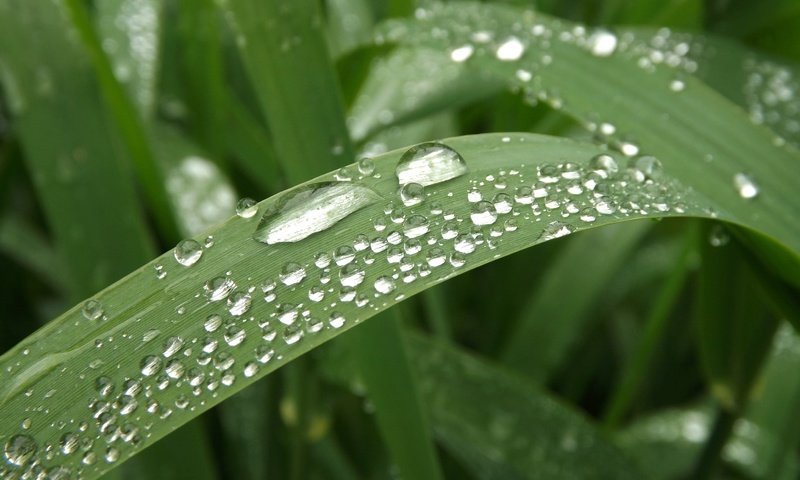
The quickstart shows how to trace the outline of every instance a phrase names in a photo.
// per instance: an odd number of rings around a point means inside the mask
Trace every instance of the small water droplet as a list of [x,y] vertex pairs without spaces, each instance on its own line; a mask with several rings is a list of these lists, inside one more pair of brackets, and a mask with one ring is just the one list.
[[223,320],[221,316],[217,314],[210,314],[206,319],[204,323],[204,327],[205,331],[210,333],[218,330],[221,325]]
[[332,328],[336,329],[340,328],[344,325],[346,320],[344,316],[338,311],[334,311],[329,315],[328,323]]
[[183,338],[176,336],[172,336],[174,337],[170,337],[165,341],[164,346],[163,357],[170,357],[177,353],[182,347],[184,343]]
[[440,143],[430,142],[410,147],[401,157],[395,171],[398,180],[401,185],[406,185],[410,183],[415,183],[425,186],[433,185],[464,175],[468,170],[467,166],[460,154],[448,146]]
[[161,369],[162,365],[162,361],[160,357],[153,355],[148,355],[142,359],[140,364],[141,372],[144,376],[152,376],[158,373]]
[[226,329],[224,336],[225,341],[229,346],[234,347],[239,345],[245,340],[246,336],[245,330],[237,326],[231,326]]
[[250,198],[242,198],[237,202],[236,207],[236,213],[239,217],[247,219],[252,217],[256,214],[258,210],[258,206],[256,201]]
[[301,282],[306,276],[306,271],[303,266],[295,262],[287,262],[282,268],[279,279],[284,285],[289,286],[295,285]]
[[545,240],[550,240],[562,237],[568,235],[573,232],[570,226],[560,222],[555,221],[548,224],[544,229],[541,234],[540,239]]
[[203,253],[203,248],[200,243],[193,239],[185,239],[178,243],[173,252],[175,258],[178,263],[184,266],[189,267],[193,265],[199,261]]
[[663,167],[658,159],[649,155],[642,155],[631,160],[631,170],[634,180],[641,182],[648,180],[657,180],[661,175]]
[[498,60],[503,61],[515,61],[521,58],[525,51],[525,46],[519,38],[513,36],[509,37],[498,46],[495,53]]
[[228,311],[232,316],[237,317],[243,315],[250,309],[252,298],[249,293],[239,292],[230,296],[227,300]]
[[424,200],[425,196],[424,187],[417,183],[412,182],[402,186],[400,190],[400,196],[403,203],[406,207],[414,206],[420,204]]
[[460,47],[454,49],[450,52],[450,56],[451,60],[457,63],[461,63],[464,62],[470,58],[474,52],[474,48],[471,44],[467,44]]
[[738,173],[734,176],[733,183],[740,197],[746,199],[752,199],[758,196],[760,190],[751,177],[743,173]]
[[395,284],[394,280],[390,277],[386,276],[382,276],[374,281],[374,287],[377,292],[381,294],[388,294],[395,290]]
[[425,217],[421,215],[412,215],[403,223],[403,234],[409,238],[416,238],[426,234],[429,230],[429,220]]
[[207,297],[210,301],[219,301],[225,299],[236,287],[235,283],[230,278],[224,277],[215,277],[205,283],[204,290]]
[[315,233],[325,230],[351,214],[381,199],[380,195],[373,190],[357,183],[341,182],[327,182],[309,185],[292,191],[273,202],[267,207],[253,236],[255,240],[269,244],[299,241]]
[[588,44],[593,55],[600,57],[606,57],[612,55],[617,48],[618,40],[615,34],[605,30],[598,30],[591,35],[588,40]]

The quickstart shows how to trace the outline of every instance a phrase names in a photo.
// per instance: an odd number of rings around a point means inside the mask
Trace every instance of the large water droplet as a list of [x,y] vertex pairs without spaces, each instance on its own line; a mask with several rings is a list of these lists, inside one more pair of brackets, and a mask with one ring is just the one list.
[[7,461],[13,465],[21,466],[28,462],[36,452],[38,447],[33,438],[28,435],[22,434],[12,436],[5,444],[4,449],[4,454]]
[[457,63],[461,63],[469,59],[472,55],[474,51],[474,46],[467,44],[460,47],[454,49],[450,52],[450,56],[451,60]]
[[145,376],[152,376],[156,374],[161,370],[162,362],[161,358],[154,355],[150,355],[143,358],[140,364],[141,369],[141,373]]
[[743,173],[737,173],[733,178],[734,185],[740,197],[747,199],[754,199],[759,193],[759,189],[751,177]]
[[235,284],[230,278],[224,277],[215,277],[205,283],[204,288],[207,297],[212,301],[218,301],[227,298],[231,291],[236,288]]
[[173,254],[177,262],[184,266],[188,267],[194,265],[201,257],[203,253],[203,248],[200,243],[193,239],[184,239],[175,248]]
[[468,170],[467,166],[460,154],[446,145],[434,142],[428,142],[411,147],[401,156],[395,171],[398,180],[401,185],[415,183],[425,186],[436,184],[464,175]]
[[296,285],[304,279],[306,275],[306,271],[303,266],[295,262],[289,262],[283,266],[279,278],[282,283],[287,286]]
[[374,281],[374,287],[377,292],[381,294],[388,294],[392,292],[395,288],[395,282],[390,277],[386,276],[382,276]]
[[255,240],[269,244],[299,241],[317,232],[325,230],[351,214],[381,199],[380,195],[373,190],[357,183],[343,182],[324,182],[310,185],[290,192],[268,206],[253,236]]

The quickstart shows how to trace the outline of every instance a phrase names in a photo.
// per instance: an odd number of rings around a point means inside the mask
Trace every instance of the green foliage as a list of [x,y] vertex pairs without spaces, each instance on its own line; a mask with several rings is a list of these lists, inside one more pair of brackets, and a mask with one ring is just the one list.
[[800,405],[798,338],[800,271],[800,196],[800,89],[797,50],[800,12],[793,1],[540,1],[536,12],[524,1],[471,2],[340,0],[103,0],[0,0],[0,295],[6,310],[0,330],[0,478],[136,478],[443,479],[624,478],[793,479],[800,473],[800,437],[792,422]]

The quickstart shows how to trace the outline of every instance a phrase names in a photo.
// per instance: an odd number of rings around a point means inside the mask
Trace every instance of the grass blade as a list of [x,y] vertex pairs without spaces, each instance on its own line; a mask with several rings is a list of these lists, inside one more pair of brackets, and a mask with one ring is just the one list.
[[[758,229],[760,224],[710,201],[704,190],[684,191],[678,179],[663,178],[648,185],[667,183],[669,191],[681,199],[682,212],[640,211],[601,215],[590,222],[543,207],[542,201],[517,205],[521,212],[517,219],[499,214],[494,226],[510,227],[498,236],[489,236],[489,225],[473,252],[450,258],[453,264],[436,265],[440,247],[446,254],[455,254],[454,239],[435,246],[424,244],[414,262],[423,262],[423,276],[397,283],[391,295],[380,295],[374,284],[380,277],[392,275],[396,266],[380,256],[371,264],[362,263],[371,250],[357,252],[355,262],[369,267],[353,301],[339,302],[339,289],[329,287],[322,304],[309,303],[308,290],[317,285],[314,257],[320,252],[331,252],[342,246],[353,245],[359,234],[386,235],[375,231],[375,219],[389,220],[384,211],[398,192],[394,169],[402,152],[396,151],[374,158],[374,175],[358,178],[358,184],[373,189],[386,199],[352,214],[332,227],[301,242],[266,245],[252,240],[256,219],[235,217],[211,231],[216,241],[191,268],[179,265],[170,251],[93,297],[103,305],[105,321],[85,319],[77,305],[0,357],[0,443],[17,433],[21,416],[31,416],[32,426],[25,432],[38,442],[57,442],[64,433],[52,427],[59,419],[91,422],[87,435],[100,435],[100,427],[87,406],[97,397],[96,378],[108,375],[119,396],[126,378],[141,382],[159,405],[154,415],[141,405],[129,421],[153,423],[148,436],[136,445],[119,445],[122,461],[261,377],[382,310],[439,282],[513,252],[572,232],[649,216],[704,216],[709,208],[720,212],[720,218]],[[574,163],[582,170],[602,149],[584,143],[527,134],[491,134],[448,139],[444,141],[465,157],[470,172],[439,187],[429,188],[425,203],[409,208],[405,217],[429,212],[429,204],[437,203],[461,220],[465,231],[472,228],[472,205],[464,201],[469,190],[485,179],[513,169],[519,172],[507,182],[532,183],[550,161]],[[149,355],[162,355],[171,338],[183,339],[183,351],[189,351],[184,375],[202,380],[198,388],[170,381],[160,390],[161,374],[147,376],[158,364]],[[59,463],[91,479],[119,462],[83,466],[75,455],[58,459]],[[299,319],[288,326],[278,320],[279,305],[308,305],[309,320]],[[280,278],[289,261],[306,268],[306,284],[286,285]],[[213,301],[203,286],[216,278],[238,288],[226,291],[227,301]],[[345,320],[344,325],[316,328],[330,317],[331,301]],[[226,325],[210,333],[205,329],[206,319],[212,314],[222,315]],[[643,197],[642,202],[654,202],[644,185],[631,184],[624,188]],[[203,346],[207,338],[218,343],[212,355],[190,346],[195,339]],[[440,216],[431,216],[428,227],[430,232],[440,232],[445,220]],[[32,389],[33,399],[47,407],[34,413],[26,411],[32,399],[23,393]],[[277,280],[277,299],[256,290]],[[585,196],[573,199],[581,205],[592,205],[604,197]],[[493,183],[480,187],[484,197],[496,190]],[[153,265],[162,265],[167,276],[159,280]],[[58,391],[58,403],[42,396],[51,390]],[[247,316],[233,315],[237,308],[247,308]],[[765,210],[761,216],[779,216],[783,213]],[[245,342],[237,343],[239,328],[245,333]],[[332,181],[333,173],[315,180]],[[100,341],[107,346],[98,350],[94,342]],[[270,198],[261,208],[279,200]],[[269,320],[259,326],[255,319]]]
[[428,430],[423,411],[422,401],[418,394],[409,358],[411,354],[404,345],[399,314],[396,309],[378,315],[375,321],[367,323],[355,329],[342,338],[353,358],[371,401],[374,405],[377,419],[397,468],[403,478],[442,479],[442,474]]
[[[590,309],[613,275],[619,273],[631,249],[649,229],[649,224],[638,223],[624,224],[574,237],[559,255],[541,281],[533,290],[512,333],[508,335],[509,342],[500,355],[504,363],[522,371],[537,383],[543,383],[565,357],[577,336],[592,318]],[[562,295],[568,291],[570,301],[565,303]]]
[[421,389],[438,437],[452,454],[467,465],[479,479],[505,478],[510,479],[544,478],[557,479],[641,478],[635,468],[616,447],[586,420],[527,381],[466,353],[413,335],[409,340],[413,359],[422,379]]

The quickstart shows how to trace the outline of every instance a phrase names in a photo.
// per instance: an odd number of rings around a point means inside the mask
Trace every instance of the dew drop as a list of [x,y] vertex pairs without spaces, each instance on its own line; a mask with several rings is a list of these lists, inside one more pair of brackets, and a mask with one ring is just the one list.
[[421,215],[412,215],[403,223],[403,232],[406,237],[411,238],[416,238],[426,234],[429,230],[429,220],[425,217]]
[[69,455],[73,453],[78,449],[79,445],[80,438],[74,433],[68,432],[61,437],[59,441],[59,445],[61,452],[65,455]]
[[252,298],[249,293],[239,292],[230,296],[227,300],[228,311],[232,316],[237,317],[246,313],[250,307],[252,302]]
[[219,301],[226,298],[236,286],[234,282],[230,278],[224,277],[215,277],[205,283],[204,290],[208,299],[212,301]]
[[295,262],[287,262],[282,268],[279,279],[284,285],[289,286],[295,285],[301,282],[306,277],[306,271],[303,266]]
[[349,264],[342,268],[339,273],[339,279],[342,286],[349,287],[355,287],[361,284],[365,277],[365,273],[364,269],[355,264]]
[[570,234],[572,231],[571,227],[561,222],[556,221],[548,224],[544,229],[541,234],[540,239],[545,240],[550,240],[562,237]]
[[733,181],[734,185],[740,197],[744,199],[752,199],[759,195],[759,189],[751,177],[743,173],[738,173],[734,176]]
[[509,37],[497,47],[495,54],[498,60],[503,61],[515,61],[521,58],[525,51],[525,46],[519,38],[513,36]]
[[428,142],[411,147],[402,155],[396,167],[395,173],[401,186],[411,183],[415,183],[425,186],[434,185],[464,175],[468,170],[467,166],[460,154],[448,146],[437,142]]
[[611,177],[618,173],[619,167],[613,156],[606,154],[600,154],[593,157],[592,158],[589,163],[589,167],[594,171],[599,172],[602,178],[606,178]]
[[357,183],[343,182],[324,182],[310,185],[293,191],[279,198],[267,207],[255,232],[253,238],[258,241],[269,244],[299,241],[313,234],[327,229],[351,214],[382,199],[380,195],[368,187]]
[[184,343],[183,338],[176,336],[174,336],[169,338],[165,341],[164,346],[163,356],[168,358],[172,356],[178,352],[182,347]]
[[461,63],[464,62],[470,58],[474,52],[474,46],[467,44],[460,47],[454,49],[450,52],[450,56],[451,60],[457,63]]
[[639,182],[643,182],[647,180],[655,180],[659,178],[662,172],[662,166],[660,161],[655,157],[647,155],[643,155],[633,159],[631,162],[631,172],[635,180]]
[[254,217],[258,210],[258,206],[255,200],[248,198],[242,198],[237,202],[236,207],[236,213],[239,217],[247,219]]
[[377,292],[381,294],[388,294],[395,290],[395,284],[391,277],[386,276],[382,276],[374,281],[374,287]]
[[613,54],[617,47],[618,40],[615,34],[605,30],[598,30],[591,35],[588,40],[588,44],[593,55],[600,57],[607,57]]
[[357,163],[357,168],[360,174],[364,176],[368,176],[373,174],[375,170],[375,166],[372,160],[368,158],[361,158]]
[[87,320],[93,321],[101,318],[104,314],[104,309],[102,305],[98,300],[90,299],[85,302],[82,308],[82,314]]
[[154,355],[150,355],[143,358],[140,364],[141,371],[142,375],[147,376],[152,376],[156,374],[161,370],[162,362],[161,358]]
[[224,334],[224,339],[227,344],[232,347],[238,346],[245,340],[246,336],[245,330],[237,326],[232,326],[227,328]]
[[221,316],[217,314],[210,314],[206,319],[204,323],[204,327],[205,331],[210,333],[218,330],[221,325],[223,320]]
[[329,315],[328,323],[332,328],[336,329],[340,328],[344,325],[346,320],[344,316],[338,311],[334,311]]
[[400,197],[403,203],[407,207],[414,206],[420,204],[424,200],[425,196],[424,187],[417,183],[412,182],[402,186],[400,190]]
[[250,378],[256,375],[260,368],[258,364],[254,361],[250,361],[245,364],[243,371],[243,373],[246,378]]
[[193,239],[185,239],[178,243],[173,252],[175,258],[178,263],[184,266],[189,267],[193,265],[199,261],[203,253],[203,248],[200,243]]
[[487,201],[479,201],[473,205],[470,215],[470,218],[473,224],[477,226],[492,225],[497,219],[497,213],[494,205]]

